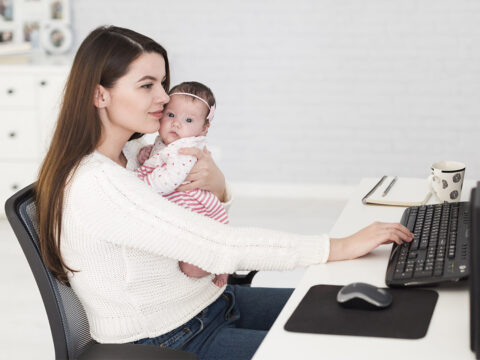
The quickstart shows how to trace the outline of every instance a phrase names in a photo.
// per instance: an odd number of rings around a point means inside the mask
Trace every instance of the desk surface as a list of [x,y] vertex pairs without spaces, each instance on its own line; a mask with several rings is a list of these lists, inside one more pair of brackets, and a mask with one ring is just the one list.
[[[284,325],[310,287],[319,284],[343,285],[358,281],[370,283],[379,286],[385,286],[385,276],[388,259],[392,245],[386,245],[376,249],[368,255],[356,260],[336,262],[309,267],[255,355],[254,360],[309,358],[338,359],[404,359],[408,358],[463,359],[475,359],[470,349],[469,299],[468,286],[466,282],[454,286],[433,288],[440,294],[426,337],[418,340],[412,340],[347,336],[292,333],[284,330]],[[398,222],[405,208],[365,205],[361,204],[361,199],[378,180],[373,178],[362,179],[330,233],[331,237],[341,237],[349,235],[374,221]],[[461,200],[469,200],[470,190],[476,183],[472,181],[465,181]]]

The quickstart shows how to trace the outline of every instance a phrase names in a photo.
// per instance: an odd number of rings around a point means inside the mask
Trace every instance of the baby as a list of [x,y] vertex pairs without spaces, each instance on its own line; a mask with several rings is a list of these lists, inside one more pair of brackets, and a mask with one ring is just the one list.
[[[217,197],[211,192],[199,189],[183,192],[174,190],[182,184],[197,160],[194,156],[177,154],[180,148],[191,147],[196,147],[203,150],[206,144],[206,135],[215,111],[215,99],[210,89],[201,83],[195,82],[184,82],[172,88],[169,93],[170,99],[164,110],[160,123],[159,133],[153,145],[143,147],[137,155],[141,166],[135,170],[139,178],[145,182],[157,192],[169,200],[185,208],[216,220],[228,225],[228,217],[225,209]],[[180,268],[186,275],[199,278],[210,274],[194,265],[179,261]],[[217,286],[222,287],[227,283],[228,273],[214,276],[213,281]]]

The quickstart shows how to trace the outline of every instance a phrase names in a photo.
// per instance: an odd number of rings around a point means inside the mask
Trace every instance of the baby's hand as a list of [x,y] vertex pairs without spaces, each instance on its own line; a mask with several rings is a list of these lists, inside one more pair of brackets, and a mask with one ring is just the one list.
[[179,261],[179,266],[182,272],[189,277],[200,278],[211,274],[198,267],[188,263],[181,261]]
[[137,156],[138,162],[139,160],[140,165],[144,165],[143,164],[150,156],[151,151],[153,147],[153,145],[148,145],[146,146],[141,148]]
[[215,285],[221,288],[222,287],[228,284],[228,278],[229,274],[218,274],[220,275],[216,275],[213,280],[212,280]]

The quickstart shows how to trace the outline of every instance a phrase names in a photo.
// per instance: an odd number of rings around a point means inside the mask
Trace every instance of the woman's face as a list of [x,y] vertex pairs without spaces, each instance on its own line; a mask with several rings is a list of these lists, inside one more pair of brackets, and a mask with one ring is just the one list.
[[110,100],[106,108],[107,116],[109,120],[109,126],[114,127],[118,130],[128,132],[130,135],[136,132],[143,133],[152,133],[159,130],[160,124],[160,119],[163,114],[164,105],[169,101],[169,97],[163,88],[163,84],[166,79],[165,62],[162,56],[156,53],[145,53],[131,63],[127,72],[123,77],[119,78],[113,87],[108,90]]

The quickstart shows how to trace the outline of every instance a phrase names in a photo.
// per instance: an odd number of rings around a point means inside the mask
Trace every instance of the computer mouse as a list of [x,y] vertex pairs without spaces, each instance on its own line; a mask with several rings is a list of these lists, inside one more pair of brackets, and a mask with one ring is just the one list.
[[348,308],[366,310],[380,310],[388,308],[391,304],[393,300],[392,295],[386,290],[366,283],[356,282],[357,283],[352,283],[345,286],[340,289],[337,295],[337,302],[342,306]]

